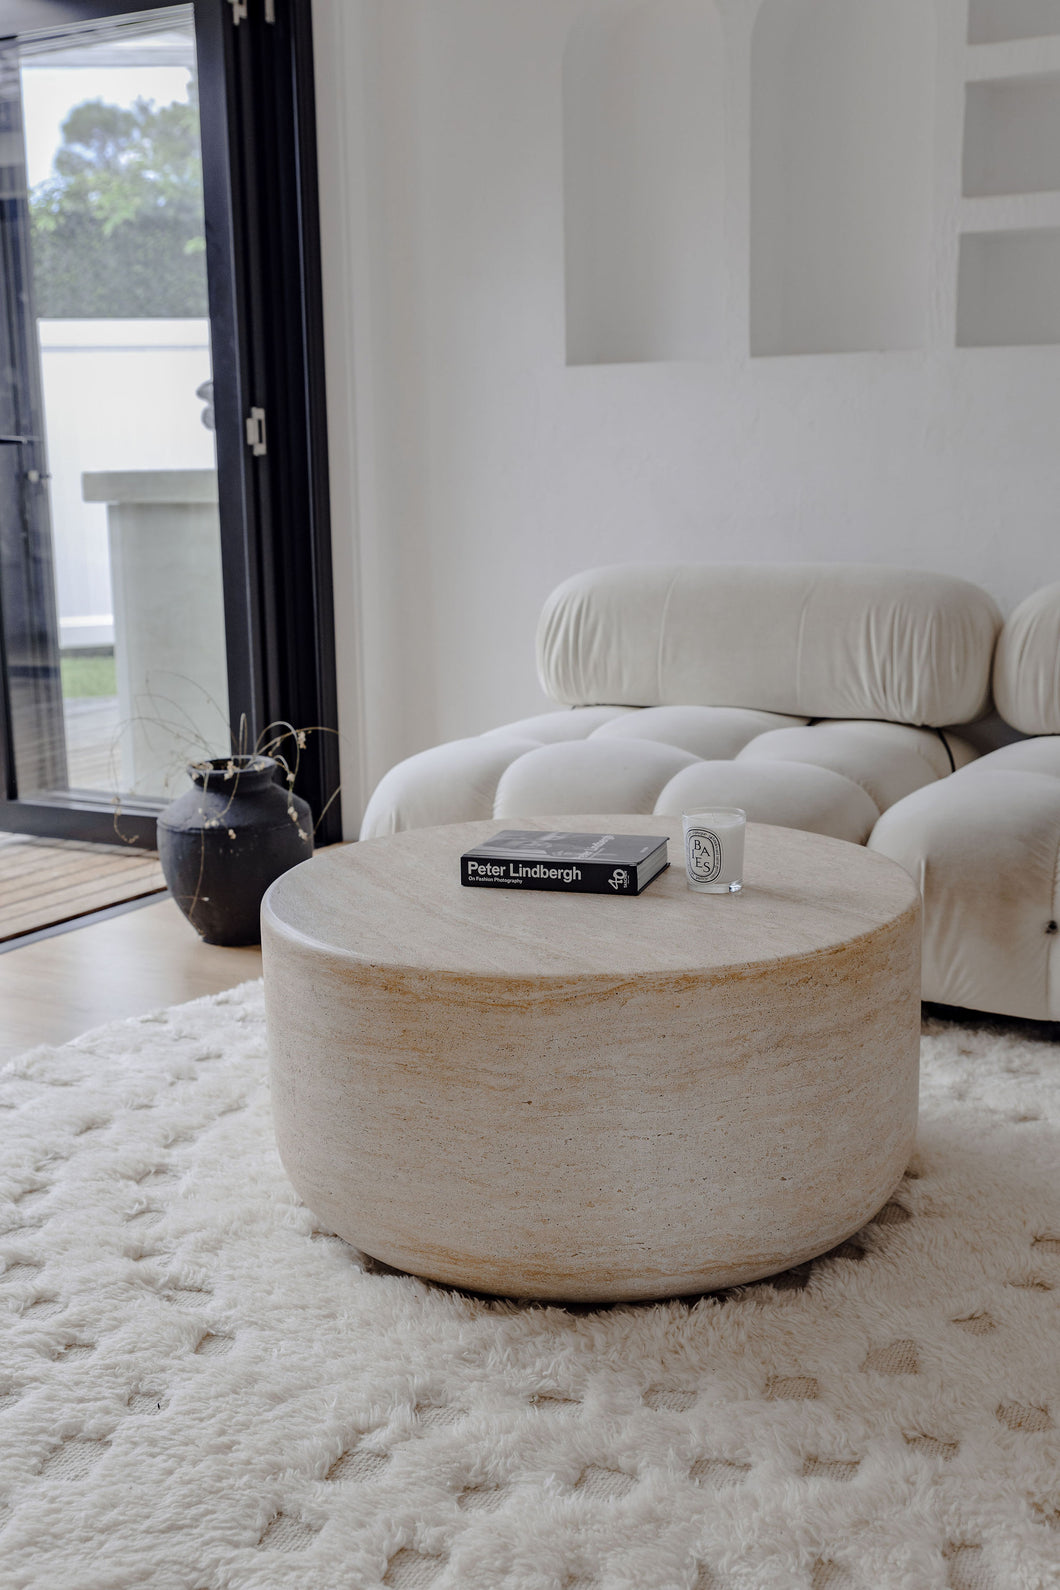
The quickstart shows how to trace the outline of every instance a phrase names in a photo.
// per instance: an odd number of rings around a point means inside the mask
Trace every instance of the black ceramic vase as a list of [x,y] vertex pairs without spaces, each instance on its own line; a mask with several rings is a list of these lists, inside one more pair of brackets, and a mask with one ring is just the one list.
[[191,924],[207,943],[232,946],[260,943],[260,903],[267,888],[278,876],[313,855],[312,819],[309,804],[276,781],[279,765],[273,758],[256,755],[208,760],[188,767],[194,787],[168,805],[157,818],[157,841],[160,862],[169,890]]

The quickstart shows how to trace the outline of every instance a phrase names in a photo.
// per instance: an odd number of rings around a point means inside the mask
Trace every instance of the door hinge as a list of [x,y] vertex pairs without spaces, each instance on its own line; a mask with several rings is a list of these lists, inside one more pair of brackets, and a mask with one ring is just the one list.
[[[228,0],[232,10],[233,25],[238,26],[241,21],[248,20],[249,10],[249,0]],[[276,24],[276,0],[264,0],[264,19],[267,24]]]
[[263,407],[252,407],[245,423],[247,445],[251,450],[254,456],[261,456],[267,454],[266,425],[266,415]]

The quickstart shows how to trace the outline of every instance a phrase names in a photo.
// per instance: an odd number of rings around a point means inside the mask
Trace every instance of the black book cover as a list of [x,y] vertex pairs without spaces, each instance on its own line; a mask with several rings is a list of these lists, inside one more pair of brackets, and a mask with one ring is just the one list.
[[668,865],[666,836],[655,835],[625,835],[505,830],[461,856],[461,883],[466,886],[517,888],[636,895]]

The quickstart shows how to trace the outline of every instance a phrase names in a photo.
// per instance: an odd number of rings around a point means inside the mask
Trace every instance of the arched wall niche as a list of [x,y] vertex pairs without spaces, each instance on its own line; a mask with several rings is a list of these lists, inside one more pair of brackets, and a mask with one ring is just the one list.
[[709,358],[721,341],[723,162],[723,39],[713,0],[605,0],[574,24],[563,61],[563,109],[566,355],[572,365]]
[[750,334],[752,355],[784,355],[916,348],[925,341],[929,278],[935,31],[932,7],[918,0],[763,0],[752,38]]

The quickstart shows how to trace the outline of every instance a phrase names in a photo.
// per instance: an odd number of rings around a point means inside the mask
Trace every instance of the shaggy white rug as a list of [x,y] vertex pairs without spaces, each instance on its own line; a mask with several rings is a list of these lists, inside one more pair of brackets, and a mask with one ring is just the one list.
[[34,1050],[0,1074],[0,1318],[0,1587],[15,1590],[513,1590],[1040,1590],[1060,1584],[1060,1048],[1042,1039],[930,1021],[925,1032],[922,1128],[916,1161],[894,1198],[854,1242],[777,1280],[694,1301],[577,1311],[472,1298],[369,1267],[344,1243],[321,1234],[284,1177],[270,1134],[260,985],[103,1029],[59,1050]]

